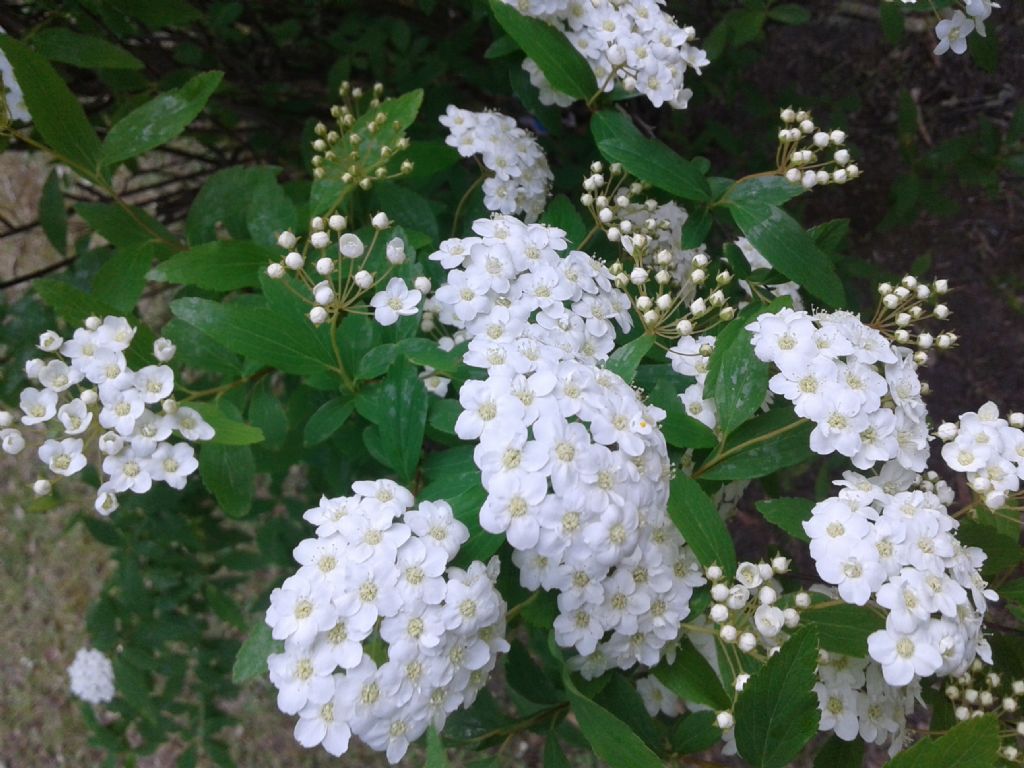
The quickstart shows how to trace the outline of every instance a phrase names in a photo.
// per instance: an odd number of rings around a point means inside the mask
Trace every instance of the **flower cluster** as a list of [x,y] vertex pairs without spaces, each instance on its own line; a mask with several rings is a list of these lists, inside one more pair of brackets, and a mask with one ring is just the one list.
[[926,321],[946,321],[950,315],[950,310],[940,299],[949,291],[948,282],[942,278],[929,283],[921,282],[912,275],[905,275],[897,285],[882,283],[878,285],[879,304],[871,325],[888,332],[897,344],[918,347],[914,359],[917,364],[924,365],[928,360],[928,349],[944,350],[953,347],[959,338],[951,332],[941,332],[935,335],[918,327]]
[[518,126],[513,118],[496,112],[473,112],[449,105],[439,122],[450,131],[445,143],[456,149],[462,157],[480,156],[483,166],[490,174],[483,182],[484,205],[490,211],[505,214],[522,213],[527,221],[535,221],[544,210],[553,177],[542,149],[533,136]]
[[1019,762],[1023,752],[1016,745],[1024,734],[1024,722],[1021,718],[1021,708],[1024,701],[1024,680],[1018,679],[1009,680],[994,671],[986,671],[980,661],[975,661],[965,673],[951,681],[944,691],[947,699],[953,704],[955,719],[962,721],[992,713],[1000,717],[1004,724],[1013,728],[1010,732],[1003,731],[1004,740],[1009,741],[1000,750],[1003,757],[1010,762]]
[[342,81],[338,92],[344,103],[331,107],[331,115],[336,125],[330,129],[321,121],[314,129],[312,165],[315,179],[326,179],[330,170],[344,184],[354,184],[365,190],[371,189],[374,183],[402,177],[412,172],[414,168],[413,162],[407,159],[403,160],[396,169],[392,167],[393,158],[410,147],[409,139],[404,136],[401,122],[389,120],[388,114],[382,107],[383,84],[374,84],[368,101],[364,104],[366,95],[361,88],[352,86],[348,81]]
[[998,408],[993,402],[988,402],[976,411],[962,414],[956,424],[946,423],[940,425],[937,434],[945,443],[941,451],[942,458],[949,467],[958,472],[965,473],[971,488],[981,497],[988,508],[999,509],[1007,504],[1008,498],[1017,497],[1024,474],[1024,413],[1011,413],[1008,420],[1000,417]]
[[784,632],[798,626],[800,619],[797,608],[806,608],[808,603],[798,598],[795,607],[780,607],[779,600],[783,590],[776,576],[789,572],[790,560],[779,555],[768,562],[740,562],[733,579],[729,581],[719,566],[707,568],[708,579],[712,582],[711,593],[712,603],[708,612],[710,623],[717,627],[718,637],[724,644],[735,645],[742,653],[751,654],[761,647],[769,651],[780,646],[785,636]]
[[[673,18],[662,9],[665,0],[502,0],[524,14],[543,19],[560,29],[591,66],[601,90],[609,92],[619,85],[628,92],[638,92],[646,96],[656,108],[668,102],[673,108],[684,109],[693,93],[684,85],[684,76],[690,68],[699,73],[709,62],[705,51],[693,45],[696,33],[693,27],[679,27]],[[524,65],[544,104],[572,104],[572,99],[554,90],[534,62],[528,59]]]
[[904,686],[895,687],[887,683],[880,665],[873,660],[820,651],[817,671],[818,681],[813,689],[818,698],[821,715],[819,726],[820,731],[832,731],[843,741],[852,741],[859,736],[864,742],[880,745],[890,742],[889,752],[894,755],[904,746],[907,716],[912,713],[921,693],[920,682],[916,679]]
[[779,371],[769,382],[770,390],[792,402],[797,415],[816,423],[809,440],[812,451],[825,455],[836,452],[849,457],[856,468],[866,470],[876,463],[896,459],[905,469],[924,471],[928,457],[928,428],[914,354],[908,349],[892,345],[882,333],[867,325],[851,312],[811,313],[784,309],[772,314],[763,314],[748,325],[757,358],[772,363]]
[[837,484],[842,488],[838,495],[818,503],[803,526],[810,539],[810,552],[822,580],[836,586],[841,600],[860,606],[872,599],[887,611],[885,629],[874,632],[868,638],[869,655],[881,665],[885,682],[898,687],[931,675],[962,674],[976,657],[991,661],[990,649],[981,632],[987,601],[998,599],[977,571],[986,557],[980,549],[961,546],[954,534],[958,525],[945,506],[952,501],[953,491],[933,474],[927,481],[892,462],[884,466],[878,476],[869,478],[849,471]]
[[[371,261],[381,234],[391,228],[392,223],[384,212],[379,212],[372,217],[373,238],[368,246],[359,235],[346,231],[348,223],[344,216],[335,213],[326,218],[314,217],[310,222],[310,234],[301,252],[297,249],[300,240],[289,230],[278,236],[278,245],[287,252],[283,258],[268,265],[266,274],[273,279],[283,279],[290,270],[309,291],[310,297],[303,299],[313,306],[308,313],[309,320],[316,325],[334,321],[346,314],[371,314],[383,326],[394,325],[401,317],[417,315],[423,295],[431,289],[429,279],[422,276],[416,278],[412,290],[401,277],[389,277],[394,269],[404,264],[407,258],[405,241],[400,237],[393,237],[386,244],[383,255],[387,265],[383,270]],[[318,279],[312,277],[305,267],[311,250],[318,254],[313,266]],[[386,286],[375,293],[367,304],[364,298],[383,283],[386,278]]]
[[[54,356],[49,360],[33,359],[26,364],[26,375],[40,386],[25,388],[20,394],[21,425],[59,425],[59,430],[39,448],[38,457],[54,475],[71,476],[86,468],[89,448],[94,443],[103,455],[101,470],[105,478],[97,492],[95,509],[105,516],[117,509],[119,492],[146,493],[156,481],[180,490],[188,478],[199,466],[189,441],[211,440],[215,430],[194,409],[178,405],[173,398],[175,374],[167,365],[150,365],[135,371],[128,367],[125,353],[136,331],[124,317],[109,316],[102,320],[92,316],[67,340],[50,330],[40,336],[38,348]],[[10,412],[0,412],[0,444],[6,453],[18,454],[26,443]],[[176,349],[166,338],[154,342],[153,356],[162,363],[171,359]],[[33,486],[38,495],[50,493],[51,481],[42,478]],[[168,442],[174,432],[187,442]]]
[[[860,169],[851,159],[849,151],[845,148],[846,134],[841,130],[823,131],[816,125],[810,112],[785,107],[779,115],[783,124],[778,133],[779,146],[777,157],[780,169],[784,170],[785,176],[789,181],[800,184],[806,189],[833,183],[842,184],[859,177]],[[820,154],[827,152],[832,156],[827,160],[820,159]]]
[[100,651],[95,649],[80,648],[76,653],[74,660],[67,670],[69,676],[71,693],[86,702],[96,704],[109,702],[115,697],[114,671],[110,659]]
[[702,423],[713,431],[717,425],[717,409],[714,400],[704,396],[704,387],[708,372],[711,355],[714,349],[716,338],[712,336],[696,336],[688,335],[680,337],[677,343],[668,350],[667,357],[674,371],[681,375],[694,378],[695,382],[687,387],[679,396],[685,410],[690,417]]
[[496,557],[487,565],[476,560],[466,569],[447,566],[469,535],[446,502],[422,502],[415,509],[412,493],[390,480],[354,482],[352,496],[324,499],[303,516],[316,527],[316,537],[302,541],[293,551],[300,568],[272,593],[266,619],[275,639],[284,641],[284,652],[268,657],[270,680],[278,690],[278,705],[283,713],[300,716],[293,735],[307,749],[321,744],[332,756],[346,753],[352,734],[395,763],[431,724],[440,731],[449,713],[471,704],[497,662],[497,654],[510,649],[504,637],[506,605],[495,587],[498,565]]
[[463,411],[454,427],[459,438],[479,441],[473,455],[488,495],[479,515],[483,529],[506,536],[525,588],[557,590],[559,614],[554,623],[556,642],[579,651],[576,661],[585,676],[598,675],[610,667],[657,663],[663,648],[678,637],[693,588],[704,582],[693,557],[666,513],[669,465],[665,442],[655,425],[664,414],[643,404],[636,392],[614,373],[597,367],[594,362],[606,359],[614,344],[613,317],[626,327],[625,297],[612,286],[608,272],[580,251],[558,258],[565,245],[562,230],[505,219],[476,221],[473,229],[480,237],[446,242],[433,257],[450,270],[448,282],[437,290],[441,321],[456,326],[471,339],[465,362],[488,370],[486,381],[467,381],[459,391]]

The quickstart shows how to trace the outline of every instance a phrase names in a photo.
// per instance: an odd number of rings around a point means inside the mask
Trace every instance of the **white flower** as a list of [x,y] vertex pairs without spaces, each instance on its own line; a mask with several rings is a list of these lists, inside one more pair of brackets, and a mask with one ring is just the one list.
[[48,389],[41,390],[29,387],[22,390],[20,397],[20,407],[24,415],[21,420],[24,425],[29,426],[47,421],[56,415],[58,397],[56,392]]
[[100,651],[93,649],[80,648],[76,653],[74,660],[67,670],[70,680],[71,693],[86,702],[94,704],[111,702],[115,696],[114,671],[110,659]]
[[915,676],[924,677],[931,675],[942,665],[942,657],[937,649],[933,646],[925,627],[910,633],[906,633],[884,629],[873,632],[868,638],[868,647],[870,656],[881,664],[885,680],[889,685],[897,686],[908,685]]
[[411,316],[417,313],[422,294],[417,289],[409,290],[403,279],[395,277],[390,279],[385,290],[379,292],[373,296],[369,305],[374,308],[374,318],[381,326],[389,326],[395,324],[401,316]]
[[60,441],[54,440],[48,440],[40,447],[38,452],[40,460],[47,464],[50,470],[59,475],[69,476],[78,472],[86,465],[86,458],[82,452],[83,446],[83,440],[76,438],[68,438]]
[[961,10],[956,10],[950,19],[944,19],[936,24],[935,33],[939,41],[933,52],[936,55],[941,55],[951,50],[959,56],[967,51],[967,37],[975,29],[976,23],[974,19],[968,18]]
[[160,362],[167,362],[171,360],[176,353],[176,346],[173,342],[166,338],[161,337],[154,341],[153,350],[154,357]]
[[149,458],[149,468],[153,481],[162,481],[171,487],[179,490],[184,488],[188,476],[198,469],[198,462],[195,457],[193,447],[187,443],[178,443],[173,445],[165,442],[159,444]]

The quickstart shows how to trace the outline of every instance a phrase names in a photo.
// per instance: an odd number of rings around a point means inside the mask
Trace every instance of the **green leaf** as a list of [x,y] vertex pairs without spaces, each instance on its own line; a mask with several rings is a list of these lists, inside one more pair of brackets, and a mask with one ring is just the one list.
[[666,417],[659,426],[668,443],[678,448],[712,448],[718,444],[718,439],[708,427],[687,414],[677,394],[667,381],[663,379],[656,384],[650,399],[652,403],[666,411]]
[[669,516],[690,546],[700,563],[705,567],[717,564],[728,574],[734,573],[736,568],[736,556],[731,537],[713,502],[696,480],[680,472],[671,481],[668,508]]
[[959,540],[966,546],[980,547],[988,555],[981,569],[982,576],[990,579],[1015,566],[1020,563],[1024,554],[1016,536],[1008,536],[999,532],[994,528],[972,520],[962,520],[957,533]]
[[887,42],[891,45],[897,45],[902,42],[904,35],[904,15],[899,4],[893,3],[881,3],[879,7],[881,24],[884,36]]
[[632,383],[638,366],[646,354],[652,347],[654,343],[654,336],[645,334],[619,347],[614,351],[605,365],[606,368],[621,377],[627,384]]
[[756,177],[741,181],[731,186],[722,199],[722,203],[733,204],[754,204],[759,203],[773,205],[781,205],[806,191],[800,183],[789,182],[784,176],[768,176]]
[[789,404],[774,406],[770,411],[746,423],[732,435],[726,445],[726,451],[738,449],[736,453],[721,460],[712,457],[699,471],[701,477],[710,480],[734,480],[753,479],[769,475],[781,469],[810,459],[813,455],[809,448],[809,436],[815,425],[795,416]]
[[264,440],[264,435],[261,429],[238,420],[224,413],[216,402],[189,402],[184,404],[194,409],[212,426],[216,433],[209,443],[214,444],[239,446],[259,443]]
[[545,740],[543,759],[543,768],[572,768],[563,750],[555,733],[551,732],[547,736]]
[[578,247],[586,236],[588,228],[581,216],[567,196],[559,194],[550,201],[544,213],[541,217],[541,223],[562,229],[566,232],[566,239],[571,247]]
[[441,238],[437,218],[429,201],[419,193],[405,186],[387,182],[379,182],[373,186],[372,198],[374,202],[374,209],[388,211],[395,222],[406,229],[424,233],[434,242]]
[[251,510],[255,469],[252,451],[249,446],[227,445],[208,443],[199,450],[200,475],[205,486],[213,494],[224,513],[230,517],[240,518],[246,516]]
[[122,14],[138,20],[148,27],[154,30],[169,26],[181,26],[202,18],[202,13],[184,0],[105,0],[108,4]]
[[[336,363],[331,348],[327,328],[315,328],[298,307],[292,312],[258,302],[239,302],[223,304],[203,299],[190,297],[171,302],[171,311],[177,317],[194,326],[213,339],[232,351],[285,372],[303,375],[316,374],[335,367]],[[263,281],[265,292],[268,288],[267,281]]]
[[590,699],[583,695],[573,683],[566,667],[563,671],[563,682],[579,726],[597,756],[612,768],[664,768],[661,759],[624,722]]
[[102,149],[102,163],[108,166],[135,157],[164,144],[177,137],[197,117],[221,82],[223,72],[212,71],[197,75],[180,88],[163,93],[126,115],[111,128],[104,141]]
[[162,335],[170,340],[176,345],[177,349],[174,361],[180,365],[236,378],[240,377],[241,363],[239,357],[195,327],[179,319],[175,318],[166,324],[161,331]]
[[92,293],[98,299],[107,303],[121,314],[128,315],[132,313],[141,296],[146,284],[146,275],[153,260],[162,256],[166,251],[153,242],[120,249],[101,266],[92,281]]
[[382,457],[398,475],[401,482],[412,483],[420,458],[428,408],[428,394],[419,379],[416,367],[407,361],[398,359],[391,367],[383,381],[368,390],[364,390],[357,395],[356,406],[362,415],[380,428],[379,437]]
[[124,247],[131,247],[154,241],[161,241],[172,244],[177,242],[176,238],[158,221],[144,211],[133,206],[123,207],[115,203],[90,203],[78,202],[75,207],[76,212],[84,219],[89,226],[115,246]]
[[426,768],[450,768],[451,765],[448,760],[445,748],[435,728],[432,725],[427,732]]
[[770,366],[755,356],[750,332],[745,329],[746,322],[735,322],[727,325],[718,336],[709,364],[708,382],[713,382],[713,395],[717,409],[719,428],[727,434],[745,422],[761,408],[768,390],[770,375]]
[[225,292],[247,287],[259,287],[261,273],[265,272],[266,266],[280,255],[278,249],[242,240],[220,240],[198,245],[189,250],[177,254],[153,268],[149,273],[149,279],[158,282],[192,285],[208,290]]
[[523,16],[512,7],[498,0],[490,0],[490,8],[495,18],[501,26],[515,41],[528,57],[534,60],[554,89],[579,100],[589,100],[598,90],[598,85],[592,70],[586,60],[560,31],[540,20]]
[[58,252],[64,254],[67,249],[67,214],[58,174],[54,169],[49,175],[42,189],[39,205],[39,221],[44,233],[49,241]]
[[711,199],[711,190],[705,177],[694,163],[685,159],[659,141],[643,137],[627,115],[614,111],[603,111],[595,114],[591,121],[591,130],[601,154],[610,162],[619,162],[630,174],[683,200],[706,202]]
[[269,626],[260,618],[253,625],[248,635],[237,653],[232,670],[232,681],[236,684],[241,684],[253,679],[264,678],[268,675],[267,660],[269,656],[282,650],[283,643],[273,640]]
[[225,168],[212,175],[201,188],[190,209],[186,221],[187,240],[193,245],[216,240],[218,236],[218,228],[222,227],[235,239],[249,238],[248,209],[254,190],[264,185],[268,179],[273,183],[280,169],[271,166],[253,167],[238,167]]
[[320,444],[328,439],[341,428],[351,415],[355,407],[353,401],[340,398],[335,398],[322,405],[309,419],[304,429],[304,446],[310,447]]
[[856,657],[864,657],[867,649],[867,638],[872,632],[884,628],[885,622],[879,614],[864,606],[843,604],[818,608],[813,606],[801,612],[801,625],[811,626],[815,628],[818,634],[820,647],[825,650]]
[[100,143],[77,99],[47,60],[10,36],[0,36],[0,49],[5,53],[13,68],[15,76],[23,91],[26,106],[31,115],[34,127],[53,150],[76,166],[75,170],[93,179],[99,163]]
[[768,18],[777,22],[789,25],[801,25],[807,23],[811,18],[811,13],[807,9],[800,5],[793,3],[784,3],[771,7],[768,11]]
[[440,373],[454,373],[461,362],[465,349],[463,345],[456,346],[453,350],[447,351],[441,349],[435,341],[417,337],[405,339],[398,343],[398,350],[410,361],[420,366],[429,367]]
[[753,674],[738,697],[734,709],[736,742],[740,755],[759,768],[781,768],[789,764],[817,732],[820,715],[817,698],[813,691],[816,680],[818,645],[815,630],[802,627],[789,638],[778,653],[770,658],[764,667]]
[[[296,207],[283,188],[276,180],[272,174],[264,173],[256,177],[246,209],[246,224],[249,235],[256,243],[267,246],[274,246],[279,234],[284,231],[294,231],[298,218]],[[279,253],[279,249],[275,248],[275,255]]]
[[833,735],[815,757],[814,768],[862,768],[865,745],[860,738],[850,741],[841,740],[837,735]]
[[790,216],[777,206],[758,202],[741,201],[728,204],[728,208],[735,222],[754,247],[777,269],[831,307],[841,307],[845,300],[843,287],[829,258],[818,247],[811,236]]
[[938,765],[944,768],[989,768],[1001,764],[998,752],[1001,745],[998,719],[990,714],[982,717],[969,719],[956,725],[938,740],[926,737],[887,763],[885,768],[933,768]]
[[674,752],[683,755],[706,751],[712,747],[721,740],[722,734],[716,723],[716,713],[712,711],[700,711],[687,714],[679,720],[671,736],[671,744]]
[[31,41],[35,50],[50,60],[88,69],[126,69],[135,70],[144,68],[140,60],[120,46],[98,37],[79,33],[66,28],[52,28],[40,30],[32,36]]
[[377,378],[385,374],[397,357],[399,350],[396,344],[382,344],[371,348],[360,360],[355,375],[356,380],[368,380]]
[[814,501],[800,498],[779,498],[775,499],[758,501],[755,505],[757,509],[764,518],[798,540],[808,542],[809,538],[803,528],[802,523],[810,519]]
[[692,208],[683,226],[682,233],[682,248],[687,249],[694,249],[704,244],[714,222],[710,211],[706,205],[700,205]]
[[670,664],[664,662],[654,669],[654,674],[658,680],[683,700],[698,703],[719,710],[729,709],[731,701],[714,670],[708,662],[697,650],[690,641],[684,638],[679,643],[674,661]]

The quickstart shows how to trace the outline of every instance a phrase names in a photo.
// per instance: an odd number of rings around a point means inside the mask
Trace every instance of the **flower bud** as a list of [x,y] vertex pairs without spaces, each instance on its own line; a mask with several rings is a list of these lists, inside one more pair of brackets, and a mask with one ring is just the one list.
[[315,265],[315,269],[318,274],[325,276],[330,275],[334,268],[334,260],[328,257],[323,257],[318,259]]
[[716,714],[716,725],[722,730],[728,730],[734,727],[735,723],[733,715],[727,711],[721,711]]
[[352,233],[347,233],[340,236],[338,244],[339,252],[344,258],[355,259],[361,257],[365,251],[365,247],[361,239],[356,235]]
[[373,216],[371,220],[371,224],[376,230],[381,231],[390,227],[392,224],[385,212],[379,212]]
[[301,253],[293,251],[286,255],[284,263],[287,268],[293,270],[300,270],[304,265],[304,259]]
[[285,267],[281,264],[276,262],[269,265],[266,270],[267,275],[272,279],[279,279],[283,277],[285,273]]
[[291,231],[284,231],[278,236],[277,241],[278,246],[285,250],[292,250],[295,246],[297,242],[296,236]]
[[176,351],[176,345],[168,339],[162,337],[155,340],[153,346],[153,354],[155,359],[160,362],[167,362],[174,358]]
[[755,635],[749,632],[744,632],[739,636],[737,644],[740,651],[745,653],[749,653],[756,649],[757,645],[757,641]]
[[386,247],[386,258],[388,262],[394,265],[400,265],[404,263],[406,259],[405,248],[405,242],[400,238],[397,237],[390,240]]
[[430,279],[424,276],[415,277],[413,284],[415,289],[420,291],[424,295],[428,294],[431,289],[431,283]]
[[328,227],[335,232],[341,232],[347,227],[347,221],[345,217],[339,214],[332,214],[328,220]]
[[32,488],[35,495],[40,497],[49,495],[52,489],[52,484],[47,479],[39,479],[33,483]]
[[374,279],[372,274],[365,270],[361,270],[355,274],[352,279],[356,286],[362,290],[368,290],[374,283]]
[[330,234],[320,231],[318,232],[314,232],[310,237],[310,242],[313,247],[317,249],[322,249],[327,247],[330,243]]
[[729,616],[729,611],[727,607],[720,603],[714,603],[709,611],[709,618],[714,622],[720,624],[728,620]]
[[735,643],[738,635],[736,627],[732,625],[725,625],[720,628],[719,636],[722,641],[728,644]]
[[315,306],[309,312],[309,320],[315,325],[321,325],[328,319],[328,312],[321,306]]
[[314,287],[314,299],[316,303],[322,306],[328,305],[335,299],[335,293],[331,286],[325,281],[318,284]]

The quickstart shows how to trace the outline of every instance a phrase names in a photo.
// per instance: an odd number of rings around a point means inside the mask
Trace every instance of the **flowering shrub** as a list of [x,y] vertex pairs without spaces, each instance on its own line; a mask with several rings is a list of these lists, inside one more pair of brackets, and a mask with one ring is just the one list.
[[[69,475],[95,487],[95,506],[77,516],[113,553],[113,574],[85,621],[94,650],[80,649],[67,671],[97,745],[128,761],[168,744],[182,765],[231,764],[229,699],[241,684],[260,705],[292,717],[295,741],[337,757],[366,748],[397,764],[425,741],[427,766],[448,766],[447,749],[486,750],[528,730],[545,738],[544,765],[568,765],[563,743],[620,768],[734,755],[755,766],[859,764],[867,744],[885,748],[893,766],[939,764],[951,754],[980,767],[1018,760],[1021,644],[986,625],[1002,594],[1018,616],[1024,417],[989,404],[938,426],[928,414],[929,361],[957,351],[944,280],[912,275],[878,285],[876,306],[860,306],[836,221],[806,229],[783,206],[802,195],[836,194],[861,177],[853,135],[819,125],[809,110],[782,104],[760,168],[733,179],[657,140],[643,117],[653,107],[700,109],[683,77],[711,64],[694,27],[679,26],[657,0],[493,2],[449,12],[494,30],[489,51],[534,120],[488,83],[486,103],[456,103],[425,73],[402,96],[341,81],[328,123],[309,121],[302,162],[234,165],[207,176],[181,222],[159,220],[160,209],[126,201],[120,179],[143,175],[154,156],[221,148],[192,123],[246,127],[217,104],[222,72],[199,72],[152,98],[126,78],[116,89],[117,109],[92,122],[50,61],[69,63],[53,32],[101,70],[136,69],[132,53],[69,28],[1,37],[4,138],[44,154],[63,169],[44,194],[45,218],[66,248],[65,192],[78,183],[104,197],[74,209],[106,243],[77,242],[74,258],[100,263],[86,290],[77,269],[34,285],[48,308],[5,386],[13,395],[0,415],[0,445],[31,463],[38,508],[76,497]],[[993,3],[971,0],[936,25],[937,49],[963,53],[969,33],[983,34]],[[793,19],[793,6],[765,4],[763,19]],[[965,473],[968,501],[937,472]],[[756,510],[756,535],[739,535]]]

